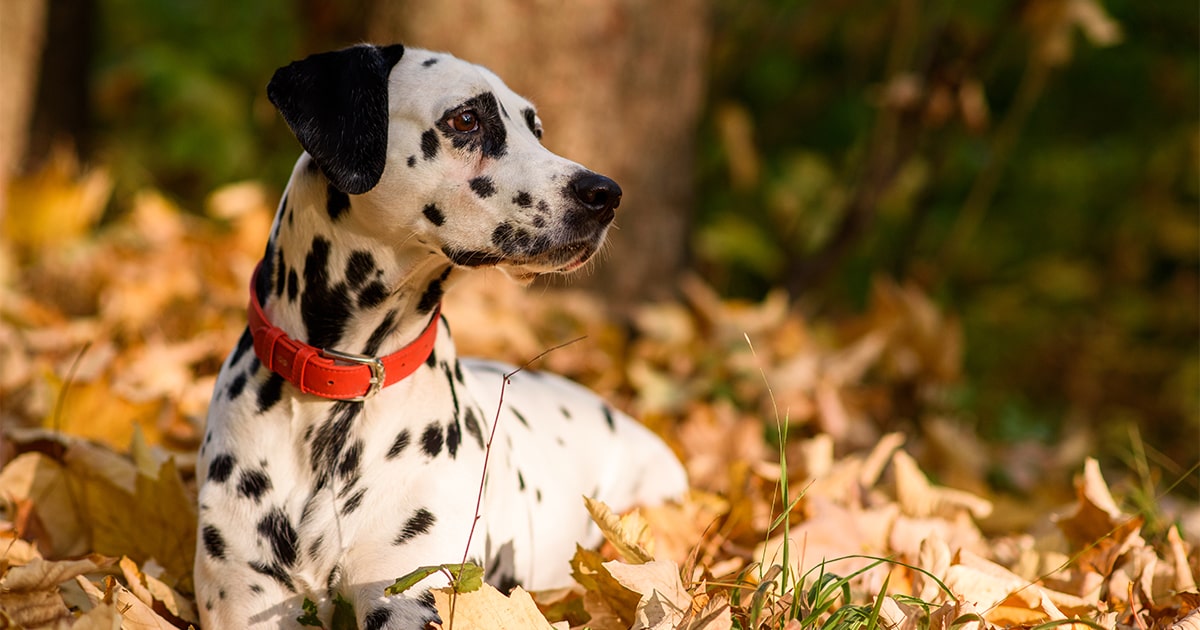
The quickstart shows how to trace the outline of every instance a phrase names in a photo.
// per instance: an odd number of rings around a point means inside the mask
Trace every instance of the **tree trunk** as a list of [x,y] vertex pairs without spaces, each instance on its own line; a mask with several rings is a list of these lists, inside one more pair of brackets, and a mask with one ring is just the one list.
[[545,144],[554,151],[617,180],[625,193],[607,246],[591,276],[571,281],[603,291],[614,308],[623,310],[640,300],[670,297],[685,263],[692,207],[695,130],[703,99],[708,42],[707,3],[701,0],[573,0],[567,3],[544,0],[466,0],[450,3],[433,0],[414,0],[407,2],[378,2],[369,26],[371,39],[377,42],[399,41],[415,46],[446,51],[494,70],[508,85],[537,104],[546,129]]
[[46,0],[41,0],[0,1],[0,98],[0,225],[5,216],[9,178],[18,171],[28,142],[29,124],[34,97],[38,84],[38,69],[42,54],[46,23]]

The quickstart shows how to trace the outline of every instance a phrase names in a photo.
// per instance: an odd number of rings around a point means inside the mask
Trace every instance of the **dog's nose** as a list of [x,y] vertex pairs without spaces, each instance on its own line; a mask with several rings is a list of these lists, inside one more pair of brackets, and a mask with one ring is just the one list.
[[588,172],[575,177],[570,181],[570,186],[577,200],[588,209],[598,213],[611,214],[619,205],[622,194],[621,188],[614,180],[599,174]]

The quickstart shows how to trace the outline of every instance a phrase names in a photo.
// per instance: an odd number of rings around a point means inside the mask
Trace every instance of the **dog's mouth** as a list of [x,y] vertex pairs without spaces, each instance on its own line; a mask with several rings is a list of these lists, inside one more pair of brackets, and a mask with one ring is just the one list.
[[581,240],[558,246],[536,254],[506,255],[493,251],[443,249],[443,253],[457,266],[473,268],[479,267],[500,266],[512,268],[518,275],[524,276],[548,273],[566,273],[576,270],[588,262],[598,249],[598,243],[592,240]]

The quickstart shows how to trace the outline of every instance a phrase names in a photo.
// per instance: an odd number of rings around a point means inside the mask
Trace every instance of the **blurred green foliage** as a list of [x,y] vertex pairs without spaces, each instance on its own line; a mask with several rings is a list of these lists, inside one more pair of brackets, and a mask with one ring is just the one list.
[[[758,298],[773,286],[787,286],[807,311],[839,315],[859,310],[877,273],[917,283],[964,319],[967,375],[949,408],[991,440],[1054,440],[1075,429],[1087,430],[1110,455],[1129,455],[1129,424],[1137,424],[1150,447],[1148,457],[1169,476],[1195,464],[1200,437],[1200,221],[1198,215],[1200,44],[1197,3],[1106,0],[949,1],[715,0],[708,110],[702,129],[693,251],[702,274],[727,295]],[[154,184],[194,207],[216,185],[248,177],[281,186],[298,148],[265,99],[263,85],[275,67],[299,54],[306,27],[297,2],[102,0],[101,50],[96,69],[96,110],[107,161],[115,166],[124,191]]]
[[290,2],[243,2],[236,0],[100,0],[99,50],[95,62],[95,115],[103,160],[114,166],[121,194],[153,185],[179,197],[192,207],[217,185],[241,179],[260,179],[269,182],[285,182],[299,148],[266,100],[265,84],[280,61],[293,59],[299,47],[299,17]]
[[876,273],[916,282],[962,316],[966,335],[966,376],[951,410],[975,422],[978,433],[993,440],[1054,440],[1081,428],[1110,456],[1129,456],[1130,424],[1137,424],[1151,448],[1148,457],[1174,478],[1196,463],[1200,450],[1200,192],[1198,186],[1200,41],[1196,3],[1074,0],[988,1],[741,2],[717,1],[709,106],[698,178],[702,205],[693,247],[704,274],[726,294],[760,297],[770,286],[787,286],[808,310],[837,313],[860,308]]

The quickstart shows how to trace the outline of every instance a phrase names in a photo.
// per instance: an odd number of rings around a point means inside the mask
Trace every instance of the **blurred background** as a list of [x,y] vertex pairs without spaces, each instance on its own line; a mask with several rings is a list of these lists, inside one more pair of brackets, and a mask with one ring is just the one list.
[[[163,227],[145,215],[146,194],[183,216],[183,235],[237,232],[237,210],[212,212],[220,193],[246,194],[270,208],[278,197],[300,149],[264,95],[273,69],[308,54],[368,40],[446,50],[491,68],[540,106],[548,147],[618,179],[626,192],[604,261],[571,284],[602,296],[612,321],[637,320],[640,304],[684,302],[696,311],[700,284],[730,305],[778,305],[792,316],[828,323],[809,332],[820,339],[856,339],[893,302],[940,315],[922,320],[921,337],[861,375],[864,383],[884,383],[885,406],[863,405],[879,430],[928,431],[944,418],[1007,464],[979,464],[992,490],[1029,489],[1021,473],[1068,449],[1066,471],[1091,452],[1142,480],[1148,500],[1170,489],[1195,499],[1200,441],[1200,16],[1197,3],[1124,0],[655,0],[386,0],[250,2],[231,0],[11,0],[0,3],[0,173],[7,186],[3,263],[8,341],[38,349],[22,332],[104,313],[102,290],[67,283],[98,264],[70,248],[137,214],[136,229]],[[8,349],[5,419],[51,414],[53,385],[41,395],[17,393],[37,379]],[[183,283],[204,266],[195,264],[168,278],[134,273],[129,282]],[[190,358],[195,373],[211,377],[218,362]],[[213,322],[201,307],[188,306],[197,327]],[[716,384],[700,397],[737,398]],[[73,355],[59,347],[59,377]],[[102,332],[133,337],[136,326]]]

